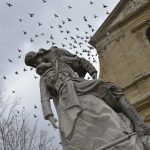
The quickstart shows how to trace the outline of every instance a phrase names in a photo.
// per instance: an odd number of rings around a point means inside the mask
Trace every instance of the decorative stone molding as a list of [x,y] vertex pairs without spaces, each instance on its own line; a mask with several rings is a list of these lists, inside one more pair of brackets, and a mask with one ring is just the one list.
[[134,12],[135,11],[144,4],[150,0],[127,0],[130,2],[126,3],[126,5],[122,11],[117,17],[111,24],[111,26],[112,26],[118,22],[122,20],[127,16]]
[[123,91],[124,91],[130,88],[131,87],[144,79],[149,78],[150,76],[150,72],[149,72],[145,74],[141,74],[138,76],[130,83],[121,89],[123,89]]

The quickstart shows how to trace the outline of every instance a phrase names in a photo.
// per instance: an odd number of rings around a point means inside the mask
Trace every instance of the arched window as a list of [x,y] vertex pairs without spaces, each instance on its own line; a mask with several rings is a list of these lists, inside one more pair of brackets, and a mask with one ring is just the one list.
[[146,35],[149,42],[150,42],[150,27],[149,27],[146,32]]

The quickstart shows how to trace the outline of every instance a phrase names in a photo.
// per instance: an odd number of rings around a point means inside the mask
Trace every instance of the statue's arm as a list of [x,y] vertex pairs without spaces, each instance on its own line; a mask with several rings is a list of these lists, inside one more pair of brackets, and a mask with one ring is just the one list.
[[45,119],[48,120],[50,116],[54,116],[54,115],[51,108],[50,100],[51,96],[49,91],[47,87],[43,78],[41,76],[40,83],[40,90],[41,98],[41,102],[43,113]]
[[88,61],[84,58],[81,58],[75,55],[72,57],[67,56],[63,56],[60,58],[73,68],[75,69],[73,70],[78,70],[78,68],[82,68],[81,72],[82,71],[86,72],[84,73],[88,72],[91,76],[95,73],[97,73],[97,71],[95,67]]
[[95,67],[88,61],[84,58],[77,57],[79,58],[77,58],[78,64],[79,65],[81,65],[91,76],[95,73],[97,73],[97,71]]

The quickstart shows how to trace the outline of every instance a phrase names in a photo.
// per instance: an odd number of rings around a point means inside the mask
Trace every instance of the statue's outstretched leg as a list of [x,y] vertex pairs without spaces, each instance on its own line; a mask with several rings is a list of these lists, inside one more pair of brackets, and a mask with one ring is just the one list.
[[144,122],[143,118],[140,116],[132,104],[130,104],[127,98],[123,95],[119,98],[119,101],[118,101],[121,107],[123,112],[130,120],[133,124],[135,128],[135,130],[138,134],[142,136],[143,135],[147,135],[149,134],[150,136],[150,126],[145,123]]

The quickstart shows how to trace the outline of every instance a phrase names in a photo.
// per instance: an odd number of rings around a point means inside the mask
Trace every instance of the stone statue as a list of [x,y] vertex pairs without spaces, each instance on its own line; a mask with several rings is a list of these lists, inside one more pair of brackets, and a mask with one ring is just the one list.
[[[55,47],[53,47],[48,50],[40,49],[37,53],[33,52],[26,53],[25,61],[26,65],[36,68],[36,72],[41,76],[40,81],[41,102],[44,116],[45,119],[50,121],[54,128],[58,128],[56,124],[56,120],[52,111],[50,104],[50,99],[53,99],[58,115],[60,133],[64,150],[100,150],[104,149],[117,150],[117,149],[124,150],[143,150],[147,148],[147,150],[150,148],[146,142],[149,138],[150,130],[150,126],[146,125],[135,109],[128,101],[124,94],[122,93],[121,88],[117,86],[110,82],[105,82],[102,80],[97,79],[97,72],[91,63],[84,59],[72,54],[65,50]],[[85,80],[84,77],[87,72],[92,76],[93,80]],[[142,144],[141,136],[143,140],[144,139]],[[124,138],[126,135],[128,138]],[[145,148],[142,145],[145,144]],[[132,135],[131,137],[128,135]],[[137,132],[134,134],[132,133]]]

